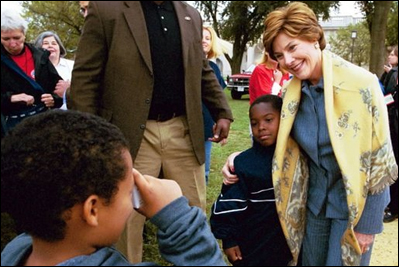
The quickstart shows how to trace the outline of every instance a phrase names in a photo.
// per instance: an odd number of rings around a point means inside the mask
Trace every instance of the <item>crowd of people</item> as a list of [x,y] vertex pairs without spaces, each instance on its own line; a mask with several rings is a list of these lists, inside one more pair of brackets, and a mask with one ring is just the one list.
[[[265,51],[251,78],[249,119],[253,142],[250,149],[230,155],[223,169],[224,180],[220,195],[213,205],[209,223],[206,216],[206,190],[210,169],[212,143],[226,143],[233,115],[223,91],[226,84],[214,59],[226,52],[213,28],[203,26],[200,12],[183,1],[122,2],[80,1],[80,12],[86,19],[74,60],[65,60],[66,50],[58,34],[50,30],[39,34],[33,44],[26,41],[27,23],[18,13],[1,12],[1,114],[2,118],[1,175],[2,211],[10,214],[16,222],[20,235],[10,242],[1,253],[1,265],[24,265],[97,266],[142,264],[144,223],[149,219],[158,229],[158,245],[163,258],[174,265],[226,266],[217,239],[222,239],[222,248],[233,266],[315,265],[322,266],[369,265],[375,236],[383,231],[383,222],[392,222],[397,218],[398,136],[398,107],[397,46],[392,48],[381,78],[327,51],[325,36],[314,12],[305,3],[293,2],[268,14],[264,22],[263,43]],[[142,203],[139,208],[133,208],[134,186],[139,190]]]

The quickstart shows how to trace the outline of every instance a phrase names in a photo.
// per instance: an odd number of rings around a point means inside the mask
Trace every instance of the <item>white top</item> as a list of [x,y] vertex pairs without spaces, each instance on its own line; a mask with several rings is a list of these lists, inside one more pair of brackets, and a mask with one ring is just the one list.
[[63,58],[60,58],[59,64],[56,66],[55,67],[59,75],[66,81],[71,81],[73,67],[74,65],[74,61]]
[[[71,81],[72,76],[72,72],[74,64],[74,61],[63,58],[60,58],[59,64],[56,66],[55,67],[58,73],[62,78],[63,80],[67,81]],[[63,105],[59,108],[65,110],[67,109],[66,102],[66,92],[65,90],[63,97]]]

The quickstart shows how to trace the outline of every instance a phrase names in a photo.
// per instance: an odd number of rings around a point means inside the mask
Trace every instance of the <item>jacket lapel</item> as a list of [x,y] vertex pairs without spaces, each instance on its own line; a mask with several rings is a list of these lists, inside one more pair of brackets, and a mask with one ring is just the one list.
[[187,69],[188,65],[189,52],[190,44],[190,40],[192,43],[193,38],[192,33],[192,25],[193,21],[190,15],[189,13],[188,15],[186,4],[183,3],[179,1],[172,1],[172,2],[174,6],[179,25],[181,34],[181,38],[183,57],[184,68]]
[[146,21],[141,6],[140,1],[125,1],[125,4],[127,7],[123,12],[127,23],[134,38],[136,42],[138,48],[148,68],[152,73],[152,65],[149,40],[146,24]]

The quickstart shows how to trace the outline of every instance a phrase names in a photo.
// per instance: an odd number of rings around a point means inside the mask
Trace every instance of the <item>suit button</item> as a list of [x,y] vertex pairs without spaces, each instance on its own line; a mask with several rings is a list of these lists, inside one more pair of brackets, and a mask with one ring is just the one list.
[[141,124],[140,127],[140,129],[144,130],[146,127],[144,124]]
[[145,101],[146,104],[150,104],[151,102],[149,98],[148,97]]

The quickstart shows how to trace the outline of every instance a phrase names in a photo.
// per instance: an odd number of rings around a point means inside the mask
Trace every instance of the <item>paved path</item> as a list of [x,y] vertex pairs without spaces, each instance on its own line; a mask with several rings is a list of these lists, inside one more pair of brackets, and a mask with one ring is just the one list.
[[372,255],[371,260],[370,266],[398,266],[398,220],[393,221],[395,222],[384,223],[384,230],[382,234],[377,235]]

